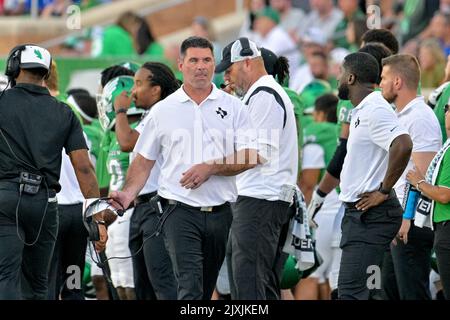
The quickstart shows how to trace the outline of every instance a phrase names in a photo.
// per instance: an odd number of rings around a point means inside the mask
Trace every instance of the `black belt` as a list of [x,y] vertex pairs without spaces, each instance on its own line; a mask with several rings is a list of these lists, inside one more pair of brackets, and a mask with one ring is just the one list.
[[155,192],[148,193],[137,196],[134,202],[135,202],[135,206],[140,204],[147,203],[151,200],[150,199],[156,195],[158,195],[157,194],[156,190]]
[[[0,179],[0,183],[5,182],[10,183],[19,184],[19,178],[8,178],[6,179]],[[55,198],[57,193],[55,189],[48,187],[49,198]],[[40,191],[44,191],[44,193],[46,189],[44,184],[41,184],[41,186]]]
[[197,207],[186,204],[185,203],[174,200],[168,199],[163,199],[170,205],[176,205],[182,207],[207,213],[211,213],[219,211],[226,208],[229,208],[230,206],[228,202],[226,202],[223,204],[216,206],[209,206]]
[[356,204],[360,201],[355,201],[357,202],[343,202],[346,208],[352,209],[356,209]]

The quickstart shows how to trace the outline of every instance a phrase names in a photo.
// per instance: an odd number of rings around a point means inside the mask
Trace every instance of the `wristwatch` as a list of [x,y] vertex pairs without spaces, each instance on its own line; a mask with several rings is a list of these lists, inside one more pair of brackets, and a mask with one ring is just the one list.
[[393,188],[389,189],[385,189],[381,186],[383,185],[381,183],[380,186],[378,190],[381,193],[385,195],[389,195],[392,189]]
[[128,110],[127,108],[122,107],[118,109],[114,112],[117,114],[121,113],[125,113],[126,114]]

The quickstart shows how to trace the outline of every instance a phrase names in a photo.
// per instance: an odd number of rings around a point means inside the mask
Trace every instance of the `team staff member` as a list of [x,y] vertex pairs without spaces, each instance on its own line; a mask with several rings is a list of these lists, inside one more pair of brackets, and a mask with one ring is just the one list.
[[342,255],[338,283],[338,294],[340,299],[370,299],[371,292],[367,285],[368,267],[373,265],[380,266],[383,259],[383,255],[400,228],[402,217],[402,208],[392,188],[405,169],[411,154],[412,142],[407,132],[400,124],[389,103],[383,99],[381,92],[373,92],[379,76],[379,67],[377,61],[369,54],[358,52],[347,56],[344,60],[342,73],[339,80],[339,98],[351,101],[355,107],[352,112],[347,151],[341,174],[341,192],[339,199],[345,203],[345,213],[342,223],[342,236],[341,243]]
[[[58,182],[61,168],[61,154],[63,147],[68,154],[73,166],[81,189],[85,198],[94,198],[99,196],[98,184],[88,154],[80,123],[71,109],[50,96],[44,82],[50,69],[51,57],[47,50],[33,45],[25,45],[14,48],[8,57],[6,73],[14,87],[2,93],[0,100],[0,225],[0,237],[2,241],[0,248],[0,299],[47,299],[47,286],[48,270],[57,234],[58,226],[56,194],[61,188]],[[24,172],[41,176],[42,180],[37,192],[19,184],[19,176]],[[103,250],[107,238],[105,225],[99,224],[101,239],[96,245],[96,250]],[[25,279],[29,288],[21,292],[21,278]]]
[[[446,142],[433,159],[430,164],[425,175],[414,170],[410,170],[407,175],[408,181],[412,184],[424,195],[432,201],[430,209],[429,220],[425,225],[434,228],[434,249],[436,254],[437,264],[445,298],[450,301],[450,218],[450,138]],[[447,136],[450,136],[450,113],[448,103],[445,108]]]
[[247,105],[253,125],[262,133],[258,137],[258,150],[262,157],[267,160],[264,164],[240,174],[237,178],[238,197],[233,210],[233,219],[230,236],[231,246],[231,270],[234,289],[231,294],[233,299],[260,300],[280,298],[280,285],[282,269],[287,256],[281,252],[286,238],[289,219],[293,214],[288,202],[280,200],[280,193],[284,184],[295,186],[297,181],[298,165],[298,152],[296,124],[293,105],[285,91],[265,69],[261,52],[254,43],[246,38],[240,38],[227,46],[223,51],[223,58],[215,72],[221,72],[228,69],[228,76],[238,94],[244,95],[243,102]]
[[[388,102],[394,104],[400,124],[407,129],[413,142],[413,148],[411,158],[408,163],[407,168],[395,185],[395,190],[398,198],[405,208],[407,186],[406,177],[407,172],[413,168],[424,175],[431,161],[441,146],[441,132],[438,120],[433,111],[425,102],[423,96],[417,96],[417,89],[420,78],[420,68],[417,60],[414,56],[401,54],[388,57],[383,60],[382,80],[380,84],[383,96]],[[430,257],[433,244],[433,232],[428,228],[420,228],[414,225],[412,218],[406,213],[402,221],[402,225],[397,236],[398,240],[390,246],[390,252],[386,254],[382,271],[383,277],[382,286],[388,300],[431,300],[429,285],[429,276],[431,269]]]
[[[172,300],[177,298],[176,282],[171,261],[161,236],[145,239],[155,232],[158,222],[158,216],[149,201],[155,194],[158,188],[158,181],[161,162],[157,160],[144,187],[135,200],[135,208],[130,220],[129,245],[132,254],[136,254],[133,258],[133,273],[137,300],[151,299]],[[132,151],[149,118],[148,112],[135,129],[131,128],[126,117],[126,111],[133,101],[138,108],[148,110],[159,101],[163,100],[179,88],[179,83],[172,71],[164,64],[157,62],[147,62],[136,72],[131,97],[128,97],[125,93],[115,98],[114,105],[116,116],[116,136],[122,150],[128,152]],[[136,253],[143,245],[143,251]],[[131,154],[129,158],[134,158],[135,154]]]
[[135,150],[138,154],[130,166],[125,187],[122,192],[113,192],[111,196],[127,208],[145,183],[157,159],[161,156],[162,161],[158,193],[168,205],[163,216],[167,217],[163,226],[164,240],[172,262],[178,286],[178,299],[210,299],[215,286],[218,273],[224,259],[227,239],[232,217],[228,202],[236,199],[235,175],[257,165],[257,154],[255,148],[248,148],[254,143],[249,133],[250,123],[246,110],[239,100],[217,89],[211,82],[215,66],[212,43],[203,38],[191,37],[182,42],[178,67],[183,74],[184,86],[153,107],[148,122],[138,140]]

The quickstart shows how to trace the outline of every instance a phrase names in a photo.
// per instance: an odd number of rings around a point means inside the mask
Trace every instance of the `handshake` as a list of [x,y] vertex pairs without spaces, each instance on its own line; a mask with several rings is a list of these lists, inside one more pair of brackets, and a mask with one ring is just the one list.
[[318,193],[317,189],[313,192],[311,200],[308,206],[307,211],[308,221],[311,228],[318,228],[318,224],[314,221],[315,214],[316,215],[321,208],[325,200],[326,196],[326,195],[322,196]]

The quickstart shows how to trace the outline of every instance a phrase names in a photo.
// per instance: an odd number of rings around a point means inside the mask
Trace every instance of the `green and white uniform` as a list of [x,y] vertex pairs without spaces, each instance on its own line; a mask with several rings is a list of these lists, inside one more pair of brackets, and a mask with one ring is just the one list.
[[[337,124],[326,122],[319,123],[313,122],[304,129],[303,163],[302,164],[303,170],[312,169],[318,169],[321,171],[320,178],[325,174],[326,168],[333,156],[337,146],[338,137],[337,132]],[[328,194],[319,213],[316,215],[315,220],[319,227],[315,230],[316,247],[324,262],[309,276],[318,279],[319,283],[324,283],[327,279],[338,278],[332,276],[333,258],[333,245],[332,247],[334,222],[341,204],[338,198],[337,192],[334,190]]]

